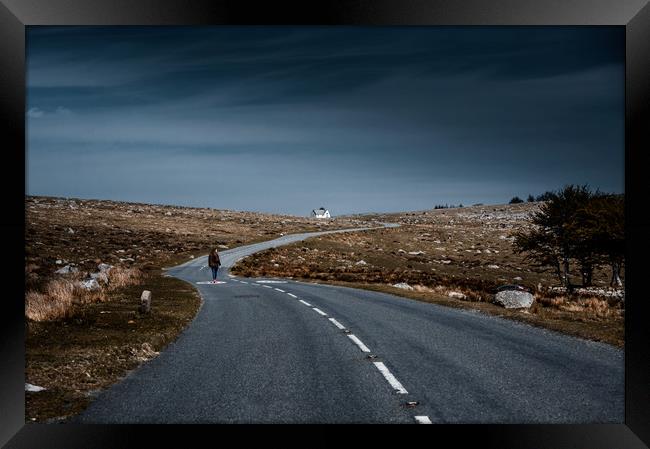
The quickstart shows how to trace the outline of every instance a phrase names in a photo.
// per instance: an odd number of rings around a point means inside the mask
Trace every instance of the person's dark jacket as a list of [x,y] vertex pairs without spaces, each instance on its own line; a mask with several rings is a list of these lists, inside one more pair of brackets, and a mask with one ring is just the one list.
[[217,267],[221,265],[220,259],[218,253],[214,252],[213,250],[210,254],[208,259],[208,263],[209,267]]

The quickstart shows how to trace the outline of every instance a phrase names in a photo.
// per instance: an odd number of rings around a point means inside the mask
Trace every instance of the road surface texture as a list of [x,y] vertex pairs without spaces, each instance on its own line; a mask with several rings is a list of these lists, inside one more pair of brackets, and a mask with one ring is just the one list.
[[258,251],[319,235],[311,233],[285,236],[275,240],[221,252],[220,284],[210,284],[211,272],[205,268],[207,255],[168,270],[169,274],[196,285],[204,301],[198,315],[178,339],[155,358],[100,395],[75,421],[87,423],[620,423],[624,422],[624,370],[623,351],[608,345],[578,339],[491,316],[424,303],[376,292],[276,279],[251,279],[232,277],[227,271],[237,260]]

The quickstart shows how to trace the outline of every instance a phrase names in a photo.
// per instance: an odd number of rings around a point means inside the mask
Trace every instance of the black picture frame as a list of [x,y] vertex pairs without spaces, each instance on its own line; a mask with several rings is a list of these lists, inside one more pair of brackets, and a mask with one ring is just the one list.
[[[57,448],[158,446],[177,447],[198,440],[197,431],[217,443],[225,442],[224,431],[236,432],[239,443],[259,438],[259,430],[269,434],[269,426],[258,426],[253,433],[239,426],[136,426],[24,424],[24,292],[22,268],[24,263],[25,127],[25,26],[32,25],[414,25],[612,25],[626,27],[626,108],[625,175],[627,258],[626,268],[625,423],[614,425],[452,425],[417,426],[417,435],[431,438],[427,443],[453,441],[454,446],[476,445],[504,448],[643,448],[650,444],[650,331],[646,323],[647,301],[644,295],[644,260],[649,249],[650,219],[643,214],[648,195],[647,170],[650,166],[650,148],[647,129],[648,124],[650,64],[650,7],[647,0],[491,0],[452,1],[448,0],[356,0],[332,2],[316,1],[293,3],[209,0],[0,0],[0,111],[4,159],[0,181],[4,195],[4,212],[0,219],[5,285],[1,320],[0,443],[10,448],[39,447]],[[324,444],[333,427],[303,426],[300,441],[306,436]],[[395,428],[388,426],[361,427],[359,433],[370,443],[384,438],[387,427],[394,434]],[[412,427],[402,438],[414,438]]]

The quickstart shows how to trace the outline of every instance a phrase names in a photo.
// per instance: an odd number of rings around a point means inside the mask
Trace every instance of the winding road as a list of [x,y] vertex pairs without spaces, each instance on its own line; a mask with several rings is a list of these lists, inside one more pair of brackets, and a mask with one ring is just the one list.
[[196,285],[204,303],[190,326],[156,358],[141,366],[101,395],[72,422],[97,423],[616,423],[624,423],[624,351],[608,345],[583,340],[480,313],[448,308],[376,292],[278,279],[250,279],[231,276],[227,271],[238,259],[262,250],[298,241],[325,233],[303,233],[220,252],[223,265],[219,276],[222,284],[209,284],[210,272],[200,268],[206,264],[207,255],[168,270],[169,274]]

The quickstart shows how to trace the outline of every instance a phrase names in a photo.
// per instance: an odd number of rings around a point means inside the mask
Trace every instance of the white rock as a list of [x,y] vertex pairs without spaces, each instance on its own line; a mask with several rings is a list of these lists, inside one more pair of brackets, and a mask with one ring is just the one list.
[[462,300],[467,298],[466,295],[463,294],[459,292],[453,292],[453,291],[448,293],[448,296],[452,298],[460,299]]
[[97,272],[99,273],[94,273],[90,274],[91,279],[92,279],[103,282],[104,284],[108,284],[109,280],[108,276],[107,276],[106,272]]
[[62,260],[58,259],[57,259],[55,263],[58,265],[60,265],[64,262]]
[[109,270],[113,266],[108,264],[103,263],[102,263],[97,266],[99,267],[97,267],[100,272],[104,272]]
[[34,392],[38,392],[46,390],[44,387],[42,387],[30,384],[31,383],[25,383],[25,391]]
[[521,281],[522,279],[521,277],[517,276],[518,277],[514,277],[513,280],[516,281]]
[[498,269],[501,268],[497,265],[488,265],[488,268],[493,269]]
[[531,293],[523,291],[510,290],[506,291],[499,292],[495,295],[494,302],[495,303],[502,306],[506,308],[529,308],[533,303],[534,297]]
[[68,228],[67,231],[69,234],[73,234],[75,233],[73,229],[72,228]]
[[217,246],[220,248],[223,249],[228,249],[229,247],[225,245],[221,244]]
[[413,255],[421,255],[426,253],[423,251],[411,251],[413,252],[409,252],[408,254]]
[[398,288],[408,290],[413,290],[413,287],[406,283],[396,283],[398,284],[394,284],[391,286]]
[[79,283],[79,285],[87,290],[93,291],[94,290],[99,290],[100,286],[96,279],[92,278],[83,281]]
[[78,268],[68,265],[65,266],[55,271],[56,274],[66,274],[75,273],[79,271]]
[[165,213],[166,216],[172,216],[172,213],[168,211],[168,212]]
[[363,261],[365,260],[361,260],[355,263],[357,264],[354,265],[367,265],[367,262]]

